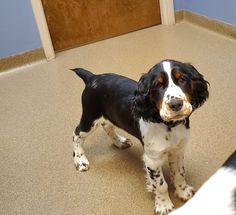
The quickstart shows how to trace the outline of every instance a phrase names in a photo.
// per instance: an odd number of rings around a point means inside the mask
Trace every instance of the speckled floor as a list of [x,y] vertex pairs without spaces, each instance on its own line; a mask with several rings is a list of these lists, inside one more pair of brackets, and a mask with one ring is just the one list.
[[[84,147],[91,165],[89,171],[85,173],[80,173],[75,170],[72,159],[72,132],[79,121],[81,113],[80,97],[84,86],[83,82],[68,69],[76,67],[84,67],[96,73],[115,72],[138,80],[140,75],[162,59],[170,58],[193,63],[211,84],[210,89],[210,98],[207,103],[192,116],[191,125],[192,138],[188,146],[186,154],[186,168],[188,181],[197,188],[209,177],[236,148],[236,112],[236,41],[227,38],[186,22],[182,22],[174,26],[158,26],[125,35],[78,48],[58,53],[56,59],[50,62],[41,62],[36,65],[5,73],[0,73],[0,161],[0,214],[49,214],[64,215],[69,214],[90,215],[94,214],[101,215],[134,215],[153,214],[154,200],[152,194],[146,192],[142,158],[142,147],[135,139],[133,147],[124,151],[119,150],[112,146],[110,140],[102,129],[98,129],[88,140]],[[176,206],[181,203],[172,197]]]

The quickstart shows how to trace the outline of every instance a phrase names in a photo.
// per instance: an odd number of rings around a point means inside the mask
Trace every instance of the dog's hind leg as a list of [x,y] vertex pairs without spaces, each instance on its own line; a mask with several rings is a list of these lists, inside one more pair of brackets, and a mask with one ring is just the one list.
[[85,171],[89,169],[89,162],[85,154],[83,147],[84,142],[87,137],[95,130],[98,125],[98,124],[97,120],[92,120],[91,117],[85,117],[83,114],[82,117],[79,125],[78,125],[73,133],[73,152],[74,164],[77,170],[82,171],[80,172]]
[[110,123],[106,121],[105,122],[101,122],[103,123],[101,124],[107,134],[111,139],[113,143],[117,148],[121,149],[125,149],[130,147],[131,145],[132,147],[132,141],[131,143],[130,139],[126,138],[122,136],[121,136],[115,132],[115,127]]

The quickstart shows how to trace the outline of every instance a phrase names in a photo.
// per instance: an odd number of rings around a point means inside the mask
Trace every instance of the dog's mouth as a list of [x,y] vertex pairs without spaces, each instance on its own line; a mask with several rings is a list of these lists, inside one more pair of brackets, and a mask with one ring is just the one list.
[[177,121],[182,120],[189,116],[190,116],[191,113],[187,114],[183,114],[179,113],[181,114],[171,115],[169,114],[161,115],[161,118],[165,121],[169,122],[170,121]]

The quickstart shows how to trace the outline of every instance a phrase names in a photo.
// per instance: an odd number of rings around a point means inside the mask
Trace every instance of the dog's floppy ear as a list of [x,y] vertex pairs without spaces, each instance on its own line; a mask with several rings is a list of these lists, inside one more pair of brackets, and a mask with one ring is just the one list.
[[155,116],[155,118],[160,115],[157,112],[156,106],[151,103],[149,96],[151,85],[151,78],[148,72],[147,74],[143,74],[138,82],[137,88],[134,94],[133,101],[133,105],[132,112],[135,118],[139,118],[143,117],[143,118],[151,120],[152,119],[154,120],[153,116]]
[[206,101],[209,96],[209,93],[208,88],[209,82],[204,79],[202,75],[198,72],[196,68],[190,64],[185,64],[187,69],[190,74],[191,83],[190,81],[192,91],[191,100],[192,105],[194,109],[198,108],[199,107]]
[[136,91],[136,93],[141,95],[146,96],[149,94],[150,84],[151,86],[151,80],[149,75],[147,74],[143,74],[145,75],[142,75],[138,83],[137,93]]

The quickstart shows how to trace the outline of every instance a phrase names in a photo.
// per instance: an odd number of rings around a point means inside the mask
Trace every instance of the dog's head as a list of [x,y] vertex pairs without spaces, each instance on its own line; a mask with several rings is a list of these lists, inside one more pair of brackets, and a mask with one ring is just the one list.
[[[205,102],[209,95],[208,88],[208,83],[198,71],[191,64],[183,63],[177,61],[171,60],[165,60],[155,65],[148,73],[143,75],[140,79],[138,83],[138,87],[135,94],[136,105],[140,106],[148,104],[154,108],[163,121],[172,121],[181,120],[185,118],[190,116],[193,111],[194,110],[199,107]],[[137,109],[141,110],[142,106]]]

